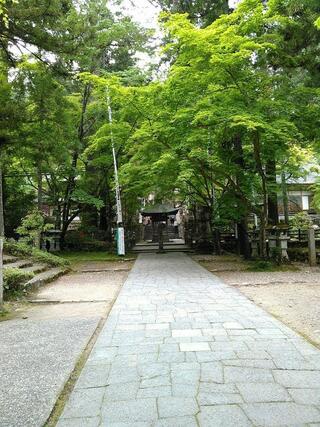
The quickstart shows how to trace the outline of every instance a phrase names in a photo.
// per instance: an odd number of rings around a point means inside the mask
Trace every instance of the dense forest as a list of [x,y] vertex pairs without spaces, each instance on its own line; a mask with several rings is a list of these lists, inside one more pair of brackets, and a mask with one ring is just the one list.
[[[209,2],[204,0],[184,1],[153,0],[163,9],[159,19],[163,35],[160,60],[139,67],[138,53],[155,57],[154,34],[111,8],[107,0],[1,0],[0,45],[0,143],[1,185],[3,196],[4,228],[0,225],[1,234],[12,237],[33,221],[39,227],[46,227],[37,217],[49,205],[51,226],[61,231],[61,243],[64,244],[69,226],[75,218],[80,217],[83,230],[111,242],[115,213],[114,178],[112,147],[114,141],[119,166],[125,225],[127,230],[133,229],[142,199],[153,192],[160,201],[171,200],[174,193],[187,206],[201,208],[206,212],[212,235],[220,227],[236,223],[242,236],[242,252],[246,253],[248,218],[253,212],[258,218],[263,256],[266,228],[278,222],[276,196],[280,191],[285,205],[287,178],[303,174],[302,166],[309,162],[317,167],[320,136],[320,32],[318,28],[320,12],[319,0],[242,0],[234,10],[223,0]],[[320,184],[314,186],[314,206],[320,209]],[[112,107],[113,123],[109,122],[108,107]]]

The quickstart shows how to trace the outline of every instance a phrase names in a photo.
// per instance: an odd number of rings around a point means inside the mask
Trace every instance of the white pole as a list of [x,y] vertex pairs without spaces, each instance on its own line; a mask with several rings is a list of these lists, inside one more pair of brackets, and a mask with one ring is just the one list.
[[117,220],[117,249],[118,255],[125,255],[125,251],[124,232],[122,210],[121,199],[118,172],[116,153],[114,143],[113,131],[112,129],[113,119],[109,89],[107,89],[107,95],[108,113],[110,126],[110,130],[112,146],[112,150],[114,166],[115,184],[116,198]]

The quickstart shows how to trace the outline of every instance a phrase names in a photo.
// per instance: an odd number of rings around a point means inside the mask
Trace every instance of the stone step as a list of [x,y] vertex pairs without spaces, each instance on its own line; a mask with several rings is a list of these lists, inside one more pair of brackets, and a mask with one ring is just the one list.
[[26,283],[24,287],[29,290],[34,290],[56,279],[67,272],[69,270],[64,268],[59,267],[55,267],[38,274],[37,274],[31,279]]
[[[194,252],[194,250],[189,247],[190,246],[182,245],[172,245],[168,246],[164,245],[164,251],[167,252]],[[142,246],[135,246],[131,251],[135,253],[155,253],[159,250],[159,246],[158,245],[150,246],[144,246],[140,245]]]
[[14,262],[18,261],[18,258],[14,256],[5,254],[3,256],[3,263],[4,265],[10,263],[14,263]]
[[33,264],[33,262],[29,260],[25,259],[21,260],[15,260],[17,261],[7,263],[3,265],[3,268],[6,269],[13,268],[17,268],[21,269],[27,267],[31,267]]
[[31,272],[35,274],[41,273],[47,271],[49,267],[47,265],[43,264],[33,264],[33,265],[21,268],[21,270],[27,272]]

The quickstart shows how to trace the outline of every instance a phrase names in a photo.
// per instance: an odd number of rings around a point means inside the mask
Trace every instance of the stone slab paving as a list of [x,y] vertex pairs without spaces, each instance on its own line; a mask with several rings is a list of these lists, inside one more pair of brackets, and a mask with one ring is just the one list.
[[320,351],[290,329],[255,305],[235,289],[229,287],[182,253],[168,254],[141,254],[129,276],[114,306],[58,423],[59,427],[84,426],[135,427],[296,426],[320,426]]

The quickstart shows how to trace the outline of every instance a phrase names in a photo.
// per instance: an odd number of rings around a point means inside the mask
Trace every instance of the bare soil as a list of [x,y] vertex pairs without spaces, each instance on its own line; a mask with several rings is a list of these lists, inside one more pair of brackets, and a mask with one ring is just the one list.
[[23,319],[36,320],[83,316],[88,317],[104,316],[109,310],[119,291],[134,263],[133,261],[124,261],[91,261],[74,263],[70,273],[59,278],[53,282],[43,286],[34,293],[28,294],[26,297],[19,300],[6,302],[5,307],[6,311],[0,318],[0,322],[18,318]]
[[248,264],[235,256],[224,256],[220,257],[212,256],[194,256],[193,258],[210,271],[219,277],[226,283],[237,288],[251,300],[315,344],[320,347],[320,267],[314,267],[312,268],[304,264],[293,264],[297,271],[286,271],[254,272],[246,271]]

